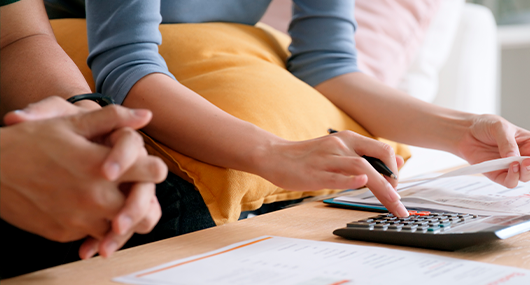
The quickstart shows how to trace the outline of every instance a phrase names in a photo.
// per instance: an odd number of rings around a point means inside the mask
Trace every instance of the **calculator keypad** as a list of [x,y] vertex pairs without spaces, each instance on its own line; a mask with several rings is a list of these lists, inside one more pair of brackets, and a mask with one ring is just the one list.
[[432,213],[428,211],[409,211],[409,217],[403,218],[399,218],[390,213],[386,214],[383,214],[365,219],[348,223],[348,227],[368,230],[391,231],[404,231],[422,233],[438,233],[442,231],[450,229],[468,222],[473,221],[479,218],[479,216],[467,213]]

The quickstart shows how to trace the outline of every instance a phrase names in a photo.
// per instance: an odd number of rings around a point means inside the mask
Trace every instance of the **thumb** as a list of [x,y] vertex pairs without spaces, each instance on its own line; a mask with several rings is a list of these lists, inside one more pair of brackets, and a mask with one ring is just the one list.
[[128,127],[136,130],[145,126],[152,119],[152,114],[149,110],[143,109],[130,109],[116,105],[111,105],[98,110],[71,117],[72,120],[77,133],[87,138],[92,138],[106,134],[120,128]]
[[35,103],[29,104],[25,109],[10,112],[4,117],[4,121],[6,125],[11,125],[27,121],[42,120],[57,117],[72,115],[79,113],[79,108],[73,105],[62,98],[57,96],[51,96]]
[[515,135],[513,131],[508,131],[504,128],[501,128],[497,133],[496,139],[497,141],[499,153],[501,157],[505,157],[520,156],[520,153],[518,145],[515,139]]

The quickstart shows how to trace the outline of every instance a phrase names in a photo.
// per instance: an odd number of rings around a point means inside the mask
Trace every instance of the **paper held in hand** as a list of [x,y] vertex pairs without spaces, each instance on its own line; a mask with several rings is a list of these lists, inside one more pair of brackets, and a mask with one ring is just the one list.
[[[511,157],[489,161],[459,169],[442,175],[428,174],[421,177],[400,182],[398,189],[404,205],[408,208],[416,208],[455,212],[466,212],[462,209],[474,209],[473,213],[494,215],[502,213],[523,214],[530,214],[530,182],[526,183],[520,182],[516,188],[510,189],[496,183],[483,176],[474,176],[474,174],[484,173],[507,168],[514,161],[520,162],[528,157]],[[370,191],[355,191],[343,196],[336,197],[334,201],[349,203],[356,205],[382,206]]]
[[407,183],[438,179],[458,176],[467,175],[481,174],[499,170],[508,169],[510,164],[516,161],[520,163],[525,159],[530,158],[530,156],[519,156],[517,157],[511,157],[492,160],[487,161],[480,163],[457,169],[456,170],[439,175],[431,177],[419,177],[400,181],[400,183]]

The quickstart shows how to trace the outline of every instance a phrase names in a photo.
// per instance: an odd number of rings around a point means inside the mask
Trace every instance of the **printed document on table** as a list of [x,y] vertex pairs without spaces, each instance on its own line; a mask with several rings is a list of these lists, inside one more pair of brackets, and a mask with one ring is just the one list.
[[291,284],[298,285],[409,284],[450,285],[463,284],[501,284],[505,285],[530,284],[530,270],[451,258],[428,254],[365,246],[270,236],[265,236],[224,247],[218,250],[168,263],[129,275],[116,278],[112,281],[130,284],[179,284],[224,285],[271,284],[278,285]]
[[[516,214],[530,214],[530,183],[524,183],[520,182],[516,188],[510,189],[494,182],[483,176],[459,176],[429,181],[422,183],[403,185],[398,186],[401,200],[406,207],[413,208],[424,208],[445,211],[457,212],[466,209],[472,209],[474,213],[481,214],[511,213]],[[373,195],[369,190],[354,196],[341,196],[334,200],[348,203],[371,205],[382,205]]]

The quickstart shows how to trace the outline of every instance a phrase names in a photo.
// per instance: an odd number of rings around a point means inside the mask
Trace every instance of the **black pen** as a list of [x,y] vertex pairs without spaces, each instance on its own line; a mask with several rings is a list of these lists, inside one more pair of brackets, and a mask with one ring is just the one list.
[[[380,160],[376,158],[364,155],[362,157],[367,160],[374,169],[380,173],[386,176],[390,177],[397,180],[397,176]],[[329,134],[336,133],[337,131],[333,129],[329,128],[328,131]]]

